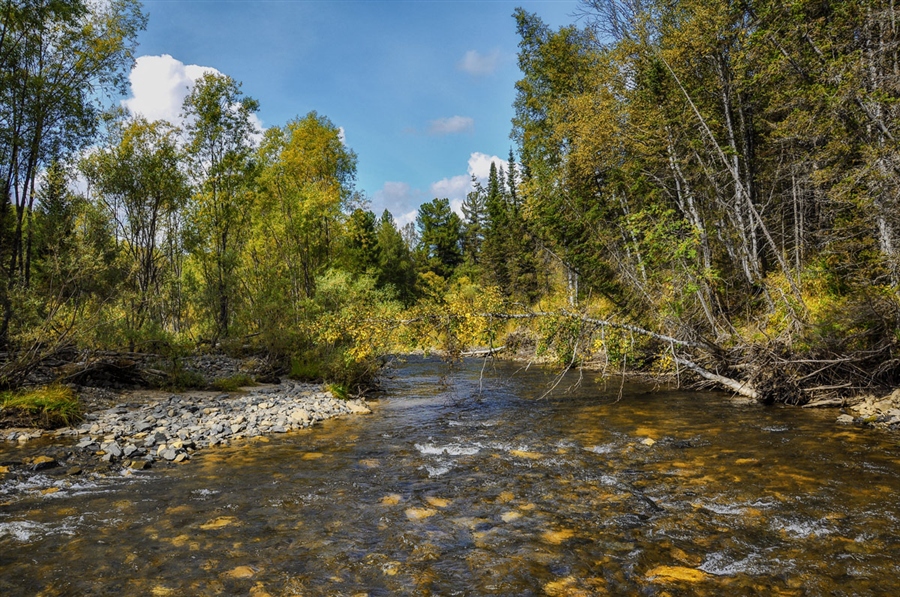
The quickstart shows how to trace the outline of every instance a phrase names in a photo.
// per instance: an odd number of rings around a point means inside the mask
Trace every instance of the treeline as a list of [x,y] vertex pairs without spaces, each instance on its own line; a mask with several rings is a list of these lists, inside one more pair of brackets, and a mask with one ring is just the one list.
[[[891,2],[584,1],[579,24],[555,30],[522,9],[514,14],[521,39],[513,137],[517,145],[504,166],[493,164],[486,184],[476,180],[458,215],[444,198],[421,205],[416,222],[399,229],[388,211],[376,216],[355,187],[356,157],[332,122],[316,112],[262,132],[254,125],[258,104],[226,75],[206,74],[183,103],[183,128],[108,109],[104,97],[122,92],[133,58],[135,36],[146,22],[135,0],[104,2],[31,0],[4,3],[0,19],[0,170],[8,200],[0,203],[0,350],[17,358],[17,372],[62,344],[172,354],[203,348],[264,350],[282,356],[293,373],[353,385],[376,371],[378,354],[415,345],[458,352],[467,345],[527,345],[571,365],[596,358],[614,370],[643,367],[679,375],[685,368],[763,399],[799,403],[872,389],[900,382],[900,154],[897,146],[900,75],[895,10]],[[7,366],[3,384],[16,383]]]
[[820,0],[727,2],[723,1],[585,0],[578,25],[551,30],[537,16],[518,9],[515,16],[521,38],[514,133],[521,154],[523,210],[529,228],[579,274],[582,299],[588,291],[607,300],[605,313],[686,342],[670,351],[676,363],[685,358],[760,390],[763,398],[800,402],[825,394],[840,395],[898,382],[897,346],[900,339],[900,157],[897,128],[900,94],[900,24],[894,3],[885,0],[837,1]]
[[91,1],[24,0],[3,3],[0,15],[0,168],[6,198],[0,208],[0,385],[16,385],[39,360],[62,346],[151,352],[177,356],[198,348],[239,349],[247,344],[286,356],[298,375],[346,381],[365,378],[388,340],[377,325],[360,325],[360,318],[389,318],[416,298],[416,272],[411,251],[387,211],[379,220],[357,209],[364,199],[354,189],[357,156],[343,143],[339,129],[317,112],[262,132],[254,124],[258,105],[230,77],[210,73],[199,79],[184,102],[181,128],[170,122],[152,121],[107,106],[123,93],[133,61],[136,35],[147,22],[135,0]]

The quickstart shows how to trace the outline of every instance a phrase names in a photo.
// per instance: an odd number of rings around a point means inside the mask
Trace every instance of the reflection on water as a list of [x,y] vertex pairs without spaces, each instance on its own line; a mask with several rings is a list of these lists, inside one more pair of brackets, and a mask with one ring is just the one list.
[[584,380],[579,387],[541,399],[552,378],[547,372],[500,363],[486,374],[483,394],[478,393],[481,362],[451,371],[442,363],[416,361],[399,368],[372,416],[329,421],[314,429],[200,453],[187,465],[103,479],[62,480],[39,474],[24,480],[0,479],[0,594],[7,595],[409,595],[882,595],[900,591],[900,451],[896,434],[835,426],[833,413],[732,405],[722,396],[631,387],[618,402],[619,384],[607,389]]

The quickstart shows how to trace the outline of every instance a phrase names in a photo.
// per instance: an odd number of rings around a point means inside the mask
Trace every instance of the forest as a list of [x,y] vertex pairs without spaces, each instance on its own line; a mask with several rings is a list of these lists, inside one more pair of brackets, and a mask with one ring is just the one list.
[[124,91],[145,17],[137,0],[17,0],[3,3],[0,26],[0,169],[7,199],[0,204],[0,386],[16,387],[44,360],[64,350],[152,353],[175,358],[200,351],[271,354],[294,377],[326,380],[356,390],[376,377],[383,355],[415,348],[440,349],[453,357],[472,347],[507,348],[570,367],[591,364],[605,372],[642,371],[683,381],[699,379],[766,402],[819,403],[892,387],[900,380],[900,198],[898,16],[892,1],[583,0],[572,25],[554,31],[536,15],[517,8],[512,21],[520,37],[510,159],[470,192],[458,215],[442,197],[421,206],[415,223],[399,228],[388,210],[377,216],[355,184],[357,158],[329,118],[315,111],[261,132],[252,123],[260,104],[227,75],[205,74],[183,102],[184,128],[110,108]]

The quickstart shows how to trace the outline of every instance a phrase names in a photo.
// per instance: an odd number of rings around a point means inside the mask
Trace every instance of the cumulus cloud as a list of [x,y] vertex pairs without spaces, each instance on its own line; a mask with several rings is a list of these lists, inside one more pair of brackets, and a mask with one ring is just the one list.
[[452,200],[464,198],[467,193],[471,191],[472,187],[470,177],[466,175],[458,175],[450,178],[445,178],[439,181],[432,183],[430,187],[431,195],[441,198],[448,198]]
[[491,163],[495,163],[498,169],[507,166],[507,162],[499,157],[489,155],[479,152],[473,152],[468,161],[468,172],[470,176],[475,176],[482,184],[486,184],[489,177]]
[[443,135],[456,134],[466,132],[471,132],[474,128],[474,120],[470,117],[460,116],[456,115],[448,118],[441,118],[430,121],[428,131],[432,135]]
[[[137,59],[129,77],[132,97],[122,101],[123,106],[133,115],[139,114],[150,120],[166,120],[179,126],[183,124],[182,111],[183,102],[198,80],[205,74],[223,75],[220,71],[212,67],[193,65],[187,65],[167,54],[159,56],[142,56]],[[263,124],[256,114],[252,114],[250,118],[258,133],[255,140],[260,141],[264,129]]]
[[380,216],[380,211],[388,209],[394,217],[396,225],[400,227],[415,220],[418,206],[425,200],[425,195],[420,190],[412,188],[408,183],[388,181],[382,187],[374,193],[372,203],[377,211],[376,215]]
[[479,152],[472,152],[468,161],[467,174],[449,177],[433,183],[430,187],[431,196],[449,199],[451,207],[462,217],[461,206],[467,194],[474,189],[472,181],[473,176],[481,184],[486,185],[489,177],[491,163],[496,163],[499,168],[507,163],[498,156],[493,156]]
[[187,65],[169,55],[143,56],[138,57],[129,77],[132,97],[123,101],[123,105],[133,114],[140,114],[150,120],[164,119],[177,124],[181,123],[181,114],[183,101],[199,78],[208,73],[222,74],[214,68],[195,65]]
[[473,190],[472,176],[484,186],[488,181],[491,163],[496,163],[498,168],[506,166],[506,161],[499,157],[479,152],[472,152],[468,160],[467,173],[444,178],[431,184],[427,193],[415,188],[404,182],[386,182],[383,187],[374,193],[372,203],[377,211],[388,209],[393,215],[396,223],[400,228],[407,223],[415,221],[418,207],[424,202],[436,198],[445,198],[449,200],[451,208],[461,217],[463,216],[461,208],[466,195]]
[[475,50],[470,50],[466,52],[462,59],[458,62],[457,67],[461,70],[473,76],[482,76],[489,75],[495,72],[500,60],[500,51],[495,49],[488,54],[482,54]]

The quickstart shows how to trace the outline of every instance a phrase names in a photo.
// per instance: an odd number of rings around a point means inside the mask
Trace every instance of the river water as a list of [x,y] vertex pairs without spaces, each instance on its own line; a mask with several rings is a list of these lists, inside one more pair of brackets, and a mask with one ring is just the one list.
[[[413,358],[396,368],[371,416],[338,419],[304,431],[197,453],[189,464],[106,478],[0,477],[0,595],[21,595],[554,595],[894,595],[900,592],[900,454],[898,434],[836,425],[834,412],[732,404],[726,395],[603,384],[575,373],[563,378],[549,397],[543,395],[557,381],[549,370],[475,361],[451,368],[442,362]],[[0,461],[20,456],[10,445],[0,448]]]

